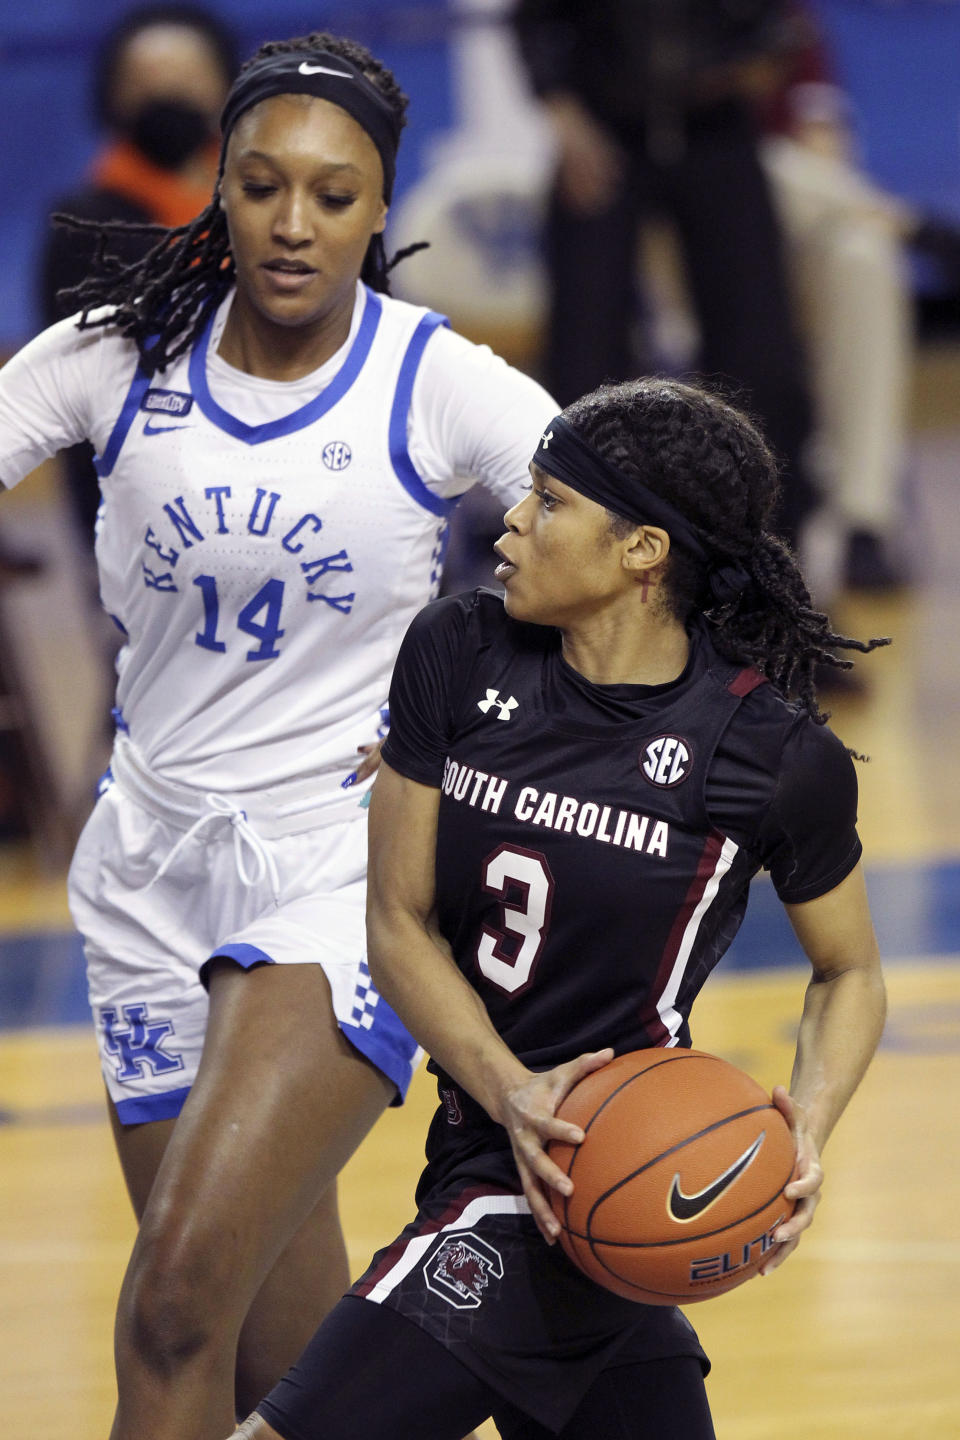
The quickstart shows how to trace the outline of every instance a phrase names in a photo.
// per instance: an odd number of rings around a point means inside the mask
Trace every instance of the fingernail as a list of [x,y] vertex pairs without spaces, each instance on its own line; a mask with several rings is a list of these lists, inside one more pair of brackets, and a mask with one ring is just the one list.
[[345,778],[341,783],[341,788],[348,789],[357,781],[357,772],[353,772]]

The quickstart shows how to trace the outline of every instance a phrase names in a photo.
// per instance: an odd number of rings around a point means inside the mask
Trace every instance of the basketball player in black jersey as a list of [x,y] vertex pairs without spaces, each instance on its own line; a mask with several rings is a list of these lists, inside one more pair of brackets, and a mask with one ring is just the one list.
[[645,380],[602,389],[567,408],[543,434],[532,464],[533,491],[509,513],[498,549],[505,599],[484,591],[433,603],[411,625],[393,676],[390,730],[371,808],[370,965],[379,988],[431,1055],[441,1102],[431,1127],[414,1220],[333,1311],[296,1365],[239,1431],[251,1440],[453,1440],[491,1415],[506,1440],[706,1440],[714,1434],[703,1383],[708,1364],[691,1326],[677,1309],[641,1306],[607,1292],[580,1275],[553,1243],[558,1229],[546,1193],[573,1187],[544,1151],[551,1136],[578,1143],[583,1133],[554,1117],[560,1101],[582,1076],[635,1047],[689,1045],[692,1001],[740,926],[751,878],[766,867],[812,965],[790,1089],[773,1092],[797,1139],[796,1212],[775,1233],[768,1271],[790,1253],[811,1221],[822,1181],[819,1152],[871,1059],[883,1024],[884,990],[860,863],[854,765],[818,710],[812,679],[818,663],[848,664],[836,652],[874,646],[834,634],[812,605],[792,556],[767,529],[776,495],[776,466],[754,425],[718,397],[673,381]]

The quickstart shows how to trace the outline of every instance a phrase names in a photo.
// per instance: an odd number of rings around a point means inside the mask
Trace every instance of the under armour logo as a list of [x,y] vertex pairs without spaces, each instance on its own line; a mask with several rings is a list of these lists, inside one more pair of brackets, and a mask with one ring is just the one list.
[[479,709],[485,714],[489,712],[494,705],[499,706],[498,720],[507,721],[511,718],[511,712],[518,708],[519,702],[512,696],[504,702],[499,697],[499,691],[495,689],[486,689],[486,699],[477,702]]
[[118,1028],[118,1013],[115,1008],[102,1007],[101,1014],[106,1049],[115,1059],[118,1080],[125,1081],[143,1078],[145,1063],[155,1075],[181,1070],[185,1067],[181,1055],[161,1051],[160,1046],[166,1038],[174,1033],[174,1025],[168,1020],[149,1022],[146,1004],[126,1004],[121,1007],[127,1029]]
[[554,433],[552,429],[541,436],[541,448],[545,449],[549,449],[549,443],[554,437]]

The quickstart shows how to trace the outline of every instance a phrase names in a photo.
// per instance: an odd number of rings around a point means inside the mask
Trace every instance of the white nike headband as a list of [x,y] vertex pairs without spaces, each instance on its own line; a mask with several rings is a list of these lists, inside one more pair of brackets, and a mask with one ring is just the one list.
[[256,104],[275,95],[295,93],[308,94],[334,103],[351,115],[370,137],[379,152],[383,169],[383,199],[389,204],[392,193],[401,122],[386,98],[355,64],[329,52],[296,50],[273,54],[254,61],[240,73],[230,90],[221,117],[222,141],[220,167],[222,172],[229,137],[239,118]]

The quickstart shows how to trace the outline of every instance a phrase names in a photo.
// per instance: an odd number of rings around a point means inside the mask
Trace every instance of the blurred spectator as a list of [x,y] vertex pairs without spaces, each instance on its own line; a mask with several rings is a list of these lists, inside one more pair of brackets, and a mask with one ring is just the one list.
[[816,501],[805,454],[811,430],[811,408],[783,258],[780,229],[760,159],[753,107],[756,87],[768,84],[768,65],[797,44],[791,8],[778,0],[632,0],[594,0],[519,0],[512,16],[523,60],[555,130],[559,154],[544,240],[551,296],[544,380],[563,405],[601,381],[633,375],[651,360],[634,353],[638,227],[643,218],[665,213],[675,224],[699,334],[698,371],[722,382],[760,419],[784,465],[780,532],[795,545],[802,522]]
[[805,28],[805,40],[790,57],[758,112],[765,137],[761,152],[788,241],[810,358],[816,410],[819,461],[833,520],[839,528],[841,555],[837,578],[857,588],[887,589],[903,581],[903,573],[894,569],[886,547],[895,525],[904,464],[906,411],[913,354],[913,323],[906,241],[923,236],[920,219],[903,203],[873,185],[857,164],[849,102],[834,77],[825,43],[810,7],[794,7]]
[[[104,38],[93,76],[93,112],[105,140],[81,186],[52,205],[50,210],[93,221],[118,220],[171,227],[190,222],[207,204],[218,164],[218,115],[237,67],[233,39],[227,27],[209,10],[187,3],[156,3],[130,10]],[[91,264],[94,241],[85,231],[47,225],[39,269],[40,307],[45,326],[75,309],[68,297],[58,298],[58,292],[82,282]],[[100,496],[88,445],[65,452],[64,463],[72,504],[84,539],[90,545]],[[137,259],[157,239],[148,232],[134,230],[112,251],[126,261]]]

